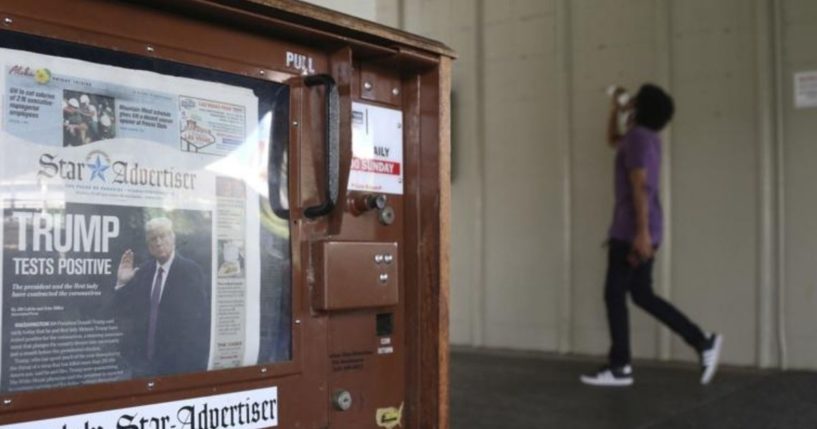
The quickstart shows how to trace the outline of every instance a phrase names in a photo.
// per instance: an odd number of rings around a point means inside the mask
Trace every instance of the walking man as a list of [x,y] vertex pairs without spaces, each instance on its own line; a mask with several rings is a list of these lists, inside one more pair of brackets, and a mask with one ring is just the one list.
[[[655,253],[661,243],[663,231],[662,210],[659,195],[661,140],[659,133],[670,121],[674,112],[673,99],[660,88],[651,84],[644,84],[633,99],[623,106],[617,101],[624,90],[619,88],[614,95],[608,125],[608,142],[616,150],[614,183],[615,201],[613,220],[609,232],[608,262],[604,294],[611,340],[608,365],[594,373],[581,376],[581,381],[586,384],[600,386],[628,386],[634,383],[631,361],[628,312],[626,296],[629,292],[635,304],[662,322],[699,353],[701,366],[701,384],[709,384],[717,369],[723,338],[721,334],[706,334],[694,323],[670,303],[655,295],[652,286],[652,272]],[[619,133],[618,119],[623,108],[632,111],[626,132]]]

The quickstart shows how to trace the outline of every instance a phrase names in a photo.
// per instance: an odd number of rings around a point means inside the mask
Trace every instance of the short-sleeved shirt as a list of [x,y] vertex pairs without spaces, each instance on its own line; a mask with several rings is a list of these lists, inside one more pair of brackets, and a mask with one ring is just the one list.
[[615,176],[614,180],[615,204],[612,224],[609,231],[609,238],[633,242],[636,234],[636,214],[634,204],[632,187],[629,176],[630,171],[641,168],[646,169],[649,227],[653,245],[657,246],[661,243],[663,236],[663,217],[659,194],[661,151],[661,140],[659,134],[647,128],[637,126],[630,129],[623,137],[618,146],[615,161]]

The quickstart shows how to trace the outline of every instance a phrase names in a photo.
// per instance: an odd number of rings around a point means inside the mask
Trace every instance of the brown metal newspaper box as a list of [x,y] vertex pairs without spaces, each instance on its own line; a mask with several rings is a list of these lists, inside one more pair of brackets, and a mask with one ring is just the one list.
[[450,50],[441,44],[300,2],[277,0],[173,0],[142,2],[103,0],[3,0],[0,4],[0,202],[3,222],[0,309],[0,427],[10,429],[447,428],[447,271]]

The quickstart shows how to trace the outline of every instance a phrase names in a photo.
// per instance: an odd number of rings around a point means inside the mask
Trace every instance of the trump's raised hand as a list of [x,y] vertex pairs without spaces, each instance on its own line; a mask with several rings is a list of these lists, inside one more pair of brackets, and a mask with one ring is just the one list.
[[132,250],[128,249],[123,254],[121,258],[117,273],[117,279],[116,288],[120,288],[129,282],[134,276],[138,270],[138,267],[134,268],[134,256]]

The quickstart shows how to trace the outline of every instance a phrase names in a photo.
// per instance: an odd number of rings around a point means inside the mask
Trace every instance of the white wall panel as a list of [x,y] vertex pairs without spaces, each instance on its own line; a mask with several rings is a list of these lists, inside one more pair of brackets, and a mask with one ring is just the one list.
[[805,71],[817,71],[817,51],[814,47],[814,42],[817,38],[817,4],[808,0],[788,0],[781,2],[783,29],[783,44],[784,61],[782,69],[783,91],[781,99],[785,114],[785,149],[784,154],[785,176],[785,274],[786,316],[785,320],[790,366],[798,368],[817,368],[817,270],[817,197],[814,192],[817,179],[817,108],[795,109],[793,101],[793,73]]
[[[725,334],[727,343],[724,358],[732,363],[751,364],[756,360],[756,273],[758,209],[757,186],[756,77],[755,63],[754,8],[751,3],[732,0],[723,1],[692,0],[672,3],[672,49],[673,79],[678,111],[672,130],[673,212],[673,299],[705,330],[716,330]],[[682,341],[676,340],[673,347],[674,355],[692,359],[697,358]]]
[[451,278],[451,341],[460,344],[472,344],[480,342],[482,337],[481,322],[482,307],[481,292],[477,289],[481,282],[480,246],[478,228],[482,227],[476,221],[481,199],[479,152],[474,150],[480,132],[474,125],[477,121],[478,106],[482,99],[476,75],[470,71],[476,69],[477,38],[476,11],[459,1],[452,1],[451,6],[451,39],[449,43],[455,48],[460,56],[453,69],[452,122],[452,164],[454,178],[452,185],[452,227],[452,243],[456,243],[457,250],[451,253],[451,271],[459,274]]
[[554,129],[557,105],[546,96],[553,94],[556,75],[552,61],[555,26],[553,9],[548,2],[513,1],[485,3],[484,28],[484,109],[485,160],[485,210],[485,346],[548,350],[558,346],[558,282],[565,267],[560,263],[562,208],[553,196],[559,193],[560,148],[554,139],[542,134],[542,130]]

